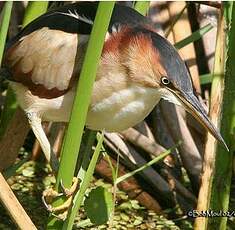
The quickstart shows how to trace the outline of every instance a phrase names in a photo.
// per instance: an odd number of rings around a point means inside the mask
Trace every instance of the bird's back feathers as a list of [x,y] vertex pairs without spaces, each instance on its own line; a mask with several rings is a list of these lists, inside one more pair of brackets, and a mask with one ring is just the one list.
[[[83,2],[81,3],[69,4],[50,11],[44,14],[29,24],[15,37],[8,43],[4,58],[4,65],[9,68],[12,74],[4,75],[10,80],[19,82],[28,87],[33,94],[45,98],[52,98],[60,96],[67,92],[73,85],[76,76],[79,76],[80,69],[85,49],[94,20],[98,4]],[[149,23],[146,18],[131,8],[123,6],[115,5],[109,27],[109,33],[117,32],[120,26],[127,26],[146,25]]]
[[[42,15],[29,24],[16,36],[7,44],[7,48],[16,42],[21,38],[31,33],[44,27],[48,27],[50,29],[63,31],[68,33],[85,34],[90,34],[95,17],[98,5],[97,2],[80,2],[66,5],[50,11]],[[127,25],[131,26],[142,25],[140,24],[146,25],[151,23],[148,19],[140,14],[132,8],[116,4],[113,11],[109,26],[109,32],[112,32],[113,27],[121,25]]]

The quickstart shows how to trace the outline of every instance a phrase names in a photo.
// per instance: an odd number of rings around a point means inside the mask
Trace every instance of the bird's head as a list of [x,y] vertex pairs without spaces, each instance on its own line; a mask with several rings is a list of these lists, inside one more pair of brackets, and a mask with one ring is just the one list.
[[128,75],[131,80],[147,87],[156,88],[160,92],[161,98],[182,106],[200,122],[218,141],[224,145],[228,151],[228,148],[220,133],[210,120],[206,113],[206,112],[196,96],[194,95],[191,77],[188,69],[176,50],[167,40],[151,30],[137,28],[132,31],[130,36],[130,30],[128,37],[123,36],[123,44],[125,44],[123,63],[128,68]]

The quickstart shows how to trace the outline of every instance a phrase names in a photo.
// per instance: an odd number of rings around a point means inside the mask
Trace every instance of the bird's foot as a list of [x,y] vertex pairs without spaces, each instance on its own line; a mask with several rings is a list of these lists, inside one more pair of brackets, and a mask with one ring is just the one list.
[[[79,186],[79,179],[76,177],[74,177],[72,181],[72,186],[69,188],[65,188],[61,180],[60,184],[62,191],[62,193],[58,193],[58,192],[51,188],[44,191],[42,196],[42,200],[44,205],[49,212],[54,216],[59,219],[64,220],[66,219],[68,212],[68,210],[72,202],[74,194],[75,194]],[[56,198],[64,196],[67,198],[63,204],[55,207],[52,206],[52,203]]]

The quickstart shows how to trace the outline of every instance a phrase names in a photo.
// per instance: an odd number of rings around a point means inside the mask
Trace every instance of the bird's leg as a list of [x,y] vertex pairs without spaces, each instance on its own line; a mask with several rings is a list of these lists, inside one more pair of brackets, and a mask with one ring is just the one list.
[[50,144],[44,131],[41,123],[41,119],[36,112],[26,112],[26,115],[28,119],[30,125],[36,137],[39,142],[41,147],[48,162],[49,162],[54,173],[57,173],[58,171],[59,164],[58,160],[52,150]]
[[[45,190],[43,193],[42,198],[44,204],[48,211],[52,213],[55,216],[60,219],[65,219],[67,215],[67,211],[70,206],[72,202],[73,196],[78,187],[79,182],[77,177],[74,177],[72,182],[73,182],[72,186],[68,189],[63,186],[62,181],[60,183],[62,189],[62,193],[58,193],[58,192],[52,189]],[[58,168],[59,164],[58,160],[52,150],[50,144],[44,131],[41,123],[41,119],[36,112],[26,112],[27,117],[34,133],[36,137],[39,142],[42,149],[44,153],[46,158],[50,164],[52,169],[55,174],[58,172]],[[56,207],[52,207],[51,203],[52,203],[54,199],[64,195],[68,198],[67,199],[62,205]],[[61,214],[56,215],[55,212],[59,212]]]

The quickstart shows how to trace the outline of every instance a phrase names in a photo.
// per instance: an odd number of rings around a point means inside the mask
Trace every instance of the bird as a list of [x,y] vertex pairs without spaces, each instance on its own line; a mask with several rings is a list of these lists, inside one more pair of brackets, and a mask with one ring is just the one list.
[[[189,70],[173,45],[163,37],[157,33],[151,21],[133,9],[123,5],[115,4],[109,25],[97,71],[87,116],[86,127],[92,130],[104,130],[108,132],[118,132],[134,126],[145,119],[162,98],[183,107],[190,113],[228,150],[226,143],[220,133],[210,120],[205,110],[194,93],[193,86]],[[30,23],[8,42],[5,49],[2,65],[0,69],[0,76],[8,81],[10,86],[14,91],[19,104],[24,111],[31,127],[44,153],[54,172],[58,171],[58,161],[54,155],[50,144],[42,126],[42,121],[63,122],[69,122],[73,102],[86,49],[98,6],[98,2],[75,2],[50,10]],[[64,206],[53,208],[45,203],[49,211],[63,210]],[[57,193],[52,192],[47,197],[53,198]],[[74,192],[77,186],[75,182],[72,186]]]
[[[223,145],[228,148],[220,133],[210,120],[203,107],[194,93],[191,77],[186,65],[172,44],[166,39],[157,33],[150,20],[131,8],[123,5],[115,4],[105,40],[94,84],[86,122],[86,126],[92,130],[104,130],[108,132],[118,132],[134,126],[145,118],[158,103],[162,99],[184,107],[190,113]],[[39,142],[48,161],[53,163],[53,156],[50,144],[42,127],[42,121],[68,122],[79,77],[87,45],[97,10],[98,3],[92,2],[80,2],[65,5],[51,10],[34,20],[24,28],[7,44],[0,73],[8,79],[10,86],[14,91],[21,107],[25,112],[34,133]]]

